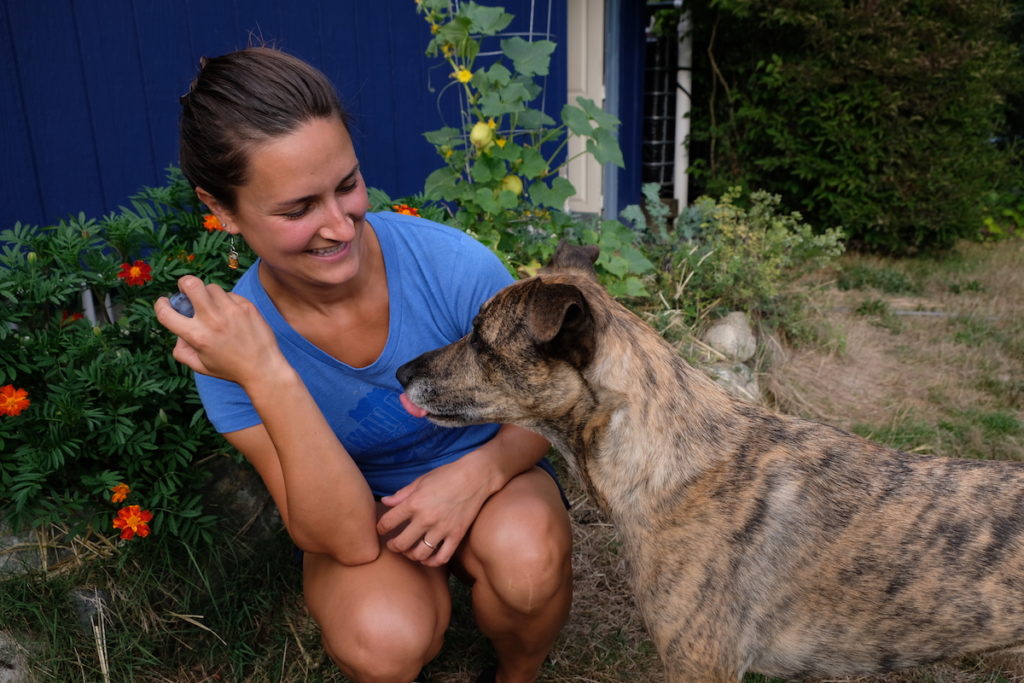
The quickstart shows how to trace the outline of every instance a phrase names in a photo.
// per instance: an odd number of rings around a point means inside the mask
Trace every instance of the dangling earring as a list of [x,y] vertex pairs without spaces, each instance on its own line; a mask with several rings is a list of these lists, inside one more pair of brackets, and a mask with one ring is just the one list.
[[227,264],[230,269],[237,269],[239,266],[238,253],[235,247],[233,234],[230,238],[228,255],[227,260]]

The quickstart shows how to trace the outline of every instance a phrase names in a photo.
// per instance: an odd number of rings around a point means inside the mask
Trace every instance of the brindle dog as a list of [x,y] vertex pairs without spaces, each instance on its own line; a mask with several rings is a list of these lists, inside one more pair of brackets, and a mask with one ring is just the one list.
[[1024,644],[1024,464],[950,459],[896,451],[829,426],[774,413],[733,399],[687,363],[657,333],[608,295],[592,275],[597,249],[561,246],[548,269],[501,291],[483,306],[468,337],[415,359],[397,371],[408,397],[436,424],[453,426],[489,422],[520,424],[548,437],[614,524],[623,542],[637,603],[671,681],[736,682],[749,670],[786,678],[822,678],[886,672],[965,654],[1014,648]]

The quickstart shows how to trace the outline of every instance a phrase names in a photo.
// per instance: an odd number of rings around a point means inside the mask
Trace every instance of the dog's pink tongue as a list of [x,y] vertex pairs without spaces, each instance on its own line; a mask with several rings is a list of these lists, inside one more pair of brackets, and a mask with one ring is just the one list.
[[403,407],[413,416],[419,418],[425,417],[427,415],[427,411],[414,404],[407,396],[404,392],[400,396],[400,401]]

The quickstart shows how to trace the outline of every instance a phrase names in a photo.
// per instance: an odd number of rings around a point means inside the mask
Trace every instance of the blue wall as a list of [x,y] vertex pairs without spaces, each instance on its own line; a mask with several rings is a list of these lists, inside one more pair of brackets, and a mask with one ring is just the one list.
[[[48,225],[79,211],[97,217],[118,207],[142,186],[163,184],[167,166],[177,163],[176,133],[179,96],[187,90],[201,56],[213,56],[247,46],[252,35],[313,63],[331,78],[356,121],[353,131],[367,183],[396,196],[418,192],[426,175],[441,164],[431,146],[422,139],[422,132],[455,123],[454,90],[442,90],[450,82],[447,65],[423,55],[430,31],[410,0],[13,0],[0,0],[0,230],[18,222]],[[566,11],[564,0],[506,0],[495,2],[517,16],[511,30],[526,31],[532,9],[534,31],[551,30],[554,40],[564,47]],[[566,93],[565,48],[556,50],[546,88],[546,109],[557,117]]]

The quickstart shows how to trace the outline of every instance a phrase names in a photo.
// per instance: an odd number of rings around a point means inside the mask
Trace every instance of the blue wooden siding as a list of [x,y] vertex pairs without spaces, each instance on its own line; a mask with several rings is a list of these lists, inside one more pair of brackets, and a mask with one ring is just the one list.
[[[0,0],[0,229],[15,223],[50,224],[77,212],[96,217],[113,210],[144,185],[162,184],[167,166],[177,163],[178,97],[187,89],[201,56],[213,56],[247,46],[252,36],[312,62],[332,79],[355,119],[353,133],[367,182],[396,196],[418,192],[427,173],[441,165],[432,147],[422,139],[422,132],[455,122],[454,103],[447,95],[448,69],[423,54],[430,32],[410,0]],[[498,3],[517,16],[510,30],[527,31],[532,11],[534,31],[551,29],[552,39],[564,46],[566,31],[566,9],[564,0],[505,0]],[[565,48],[555,52],[546,92],[546,109],[556,117],[566,97]]]

